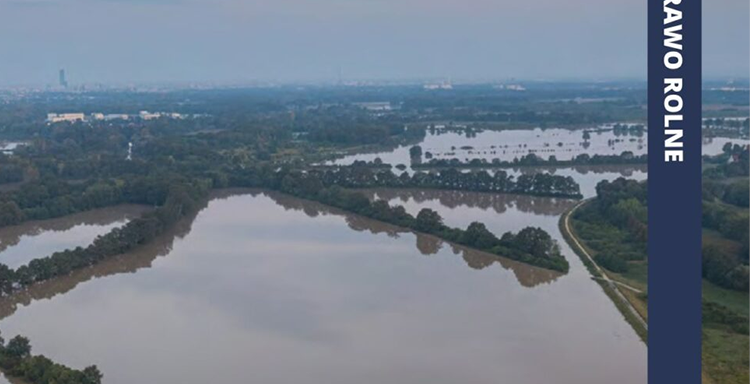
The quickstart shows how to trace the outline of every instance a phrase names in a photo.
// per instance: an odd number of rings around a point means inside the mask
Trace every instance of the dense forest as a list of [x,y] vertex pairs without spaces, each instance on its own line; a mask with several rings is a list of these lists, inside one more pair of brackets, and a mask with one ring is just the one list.
[[627,273],[633,265],[643,262],[647,259],[646,253],[647,235],[647,184],[620,178],[612,182],[602,181],[596,186],[597,198],[588,203],[574,213],[573,218],[574,227],[578,236],[586,242],[587,246],[595,251],[595,261],[603,267],[613,272],[622,273]]
[[703,358],[704,370],[716,383],[743,384],[750,380],[748,328],[750,313],[748,306],[749,273],[748,258],[749,253],[748,240],[750,213],[748,209],[749,183],[748,146],[726,145],[722,154],[704,161],[702,218],[703,232],[703,274],[704,278],[703,293]]
[[[748,147],[727,145],[723,154],[707,161],[709,167],[704,171],[703,192],[703,228],[719,233],[723,239],[735,243],[737,247],[720,249],[715,241],[704,241],[703,258],[704,277],[713,283],[726,288],[746,291],[748,287],[748,204],[749,200],[748,173]],[[597,254],[601,265],[613,272],[626,273],[632,261],[646,260],[647,196],[646,184],[623,179],[619,179],[611,183],[605,181],[597,185],[597,198],[576,212],[574,218],[578,234]]]
[[704,171],[703,185],[702,224],[704,228],[703,255],[703,274],[707,280],[719,286],[733,290],[744,291],[750,290],[748,267],[749,242],[748,237],[750,233],[748,203],[750,199],[750,189],[748,185],[748,147],[726,145],[723,154],[714,159],[715,164]]

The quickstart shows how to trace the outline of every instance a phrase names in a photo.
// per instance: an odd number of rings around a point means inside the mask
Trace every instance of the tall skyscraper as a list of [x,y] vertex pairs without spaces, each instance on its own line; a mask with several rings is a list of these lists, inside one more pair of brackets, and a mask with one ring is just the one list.
[[59,85],[64,88],[67,88],[68,84],[66,78],[65,69],[60,69],[59,72]]

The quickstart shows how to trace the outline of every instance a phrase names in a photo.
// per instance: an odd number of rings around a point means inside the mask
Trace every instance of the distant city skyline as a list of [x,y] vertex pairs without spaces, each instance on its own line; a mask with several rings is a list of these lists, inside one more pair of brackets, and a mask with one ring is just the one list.
[[[642,79],[646,78],[646,3],[629,0],[540,0],[533,2],[518,0],[320,0],[313,3],[303,0],[284,0],[271,2],[230,0],[0,0],[0,36],[12,36],[0,39],[0,85],[54,86],[60,84],[59,71],[65,68],[66,82],[73,86],[84,84],[204,83],[237,84],[256,82],[329,82],[361,80],[452,79],[456,81],[524,79],[563,80]],[[704,4],[704,76],[709,77],[748,77],[750,57],[750,7],[746,0],[719,0]]]

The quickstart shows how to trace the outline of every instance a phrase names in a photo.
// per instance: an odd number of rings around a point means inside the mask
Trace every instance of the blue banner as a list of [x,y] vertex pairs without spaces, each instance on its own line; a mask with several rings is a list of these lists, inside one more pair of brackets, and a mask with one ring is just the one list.
[[660,0],[648,2],[648,151],[649,165],[648,196],[649,222],[648,245],[649,267],[648,273],[649,337],[648,375],[650,384],[701,384],[701,138],[701,0]]

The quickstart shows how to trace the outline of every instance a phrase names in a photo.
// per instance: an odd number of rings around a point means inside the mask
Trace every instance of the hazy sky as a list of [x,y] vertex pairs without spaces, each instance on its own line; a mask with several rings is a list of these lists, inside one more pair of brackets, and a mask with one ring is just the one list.
[[[190,81],[242,82],[256,80],[335,80],[341,67],[344,79],[451,78],[455,79],[560,78],[645,78],[646,30],[646,0],[208,0],[0,0],[0,84],[54,84],[58,68],[66,68],[70,83]],[[707,75],[746,75],[748,71],[748,0],[706,0],[706,40],[717,46],[705,50],[716,58],[705,60]],[[734,49],[721,41],[729,38]]]

